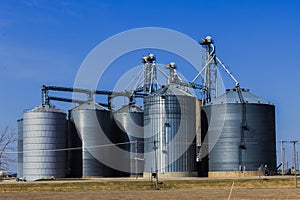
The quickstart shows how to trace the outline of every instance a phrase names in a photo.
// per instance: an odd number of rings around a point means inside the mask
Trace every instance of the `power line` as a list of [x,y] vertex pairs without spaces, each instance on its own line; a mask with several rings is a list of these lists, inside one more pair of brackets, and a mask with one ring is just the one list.
[[23,153],[40,152],[40,151],[47,152],[53,152],[64,151],[79,150],[87,148],[97,148],[101,147],[116,146],[126,144],[135,143],[135,141],[133,141],[131,142],[116,143],[110,144],[96,145],[92,146],[82,147],[66,148],[58,149],[41,149],[33,150],[23,151],[7,152],[3,152],[6,154],[19,154]]
[[[86,148],[95,148],[111,146],[116,146],[126,144],[134,144],[137,142],[135,141],[130,141],[132,142],[115,143],[108,144],[98,145],[83,147],[74,147],[70,148],[52,149],[41,149],[33,150],[23,151],[19,151],[3,152],[3,154],[19,154],[24,153],[37,152],[41,151],[46,152],[52,152],[65,151],[80,150]],[[177,142],[174,144],[187,144],[189,143],[183,142]],[[139,141],[139,143],[145,143],[147,142],[142,141]],[[194,144],[196,143],[191,143]]]

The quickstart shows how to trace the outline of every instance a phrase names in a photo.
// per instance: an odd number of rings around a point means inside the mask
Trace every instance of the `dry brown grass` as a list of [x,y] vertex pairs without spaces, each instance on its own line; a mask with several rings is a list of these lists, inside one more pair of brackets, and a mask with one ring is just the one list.
[[[3,182],[0,187],[0,193],[15,192],[74,192],[81,191],[79,192],[100,191],[128,191],[132,190],[137,191],[154,190],[154,184],[147,181],[119,181],[87,182],[79,181],[75,182],[63,181],[53,181],[49,182],[17,183],[4,184]],[[211,189],[226,189],[224,190],[230,189],[233,181],[235,182],[234,188],[260,189],[264,188],[265,189],[272,188],[274,189],[279,188],[283,189],[287,188],[294,188],[294,178],[277,179],[242,179],[232,180],[228,179],[224,180],[208,180],[210,179],[202,180],[168,180],[164,181],[161,185],[161,190],[188,190]]]

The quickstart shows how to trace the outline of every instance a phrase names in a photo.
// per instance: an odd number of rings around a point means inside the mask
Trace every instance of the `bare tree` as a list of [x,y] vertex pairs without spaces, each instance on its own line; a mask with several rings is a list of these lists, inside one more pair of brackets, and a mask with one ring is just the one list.
[[15,160],[11,154],[9,154],[9,151],[11,151],[15,150],[15,144],[17,140],[16,134],[15,130],[10,128],[8,126],[0,130],[0,171],[5,171],[9,169],[9,164],[13,162],[15,162]]

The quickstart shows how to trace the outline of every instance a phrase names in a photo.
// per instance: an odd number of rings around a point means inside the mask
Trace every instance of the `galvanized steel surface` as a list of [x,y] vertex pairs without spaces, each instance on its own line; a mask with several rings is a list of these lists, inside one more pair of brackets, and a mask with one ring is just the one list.
[[[122,132],[115,123],[109,111],[103,107],[99,106],[96,102],[89,101],[75,108],[71,112],[71,121],[74,123],[82,141],[83,154],[82,155],[82,173],[83,177],[106,177],[125,176],[129,175],[130,169],[130,161],[129,154],[124,155],[120,155],[116,149],[122,149],[125,151],[129,151],[129,144],[115,146],[114,143],[127,142],[129,141],[126,133]],[[122,170],[115,168],[120,167]]]
[[[195,111],[195,98],[187,92],[177,88],[173,84],[168,87],[163,88],[156,93],[144,98],[144,116],[145,154],[145,172],[150,172],[155,170],[154,161],[153,142],[157,140],[158,171],[163,173],[172,172],[196,172],[196,149],[195,138],[196,134]],[[175,138],[179,139],[174,142]],[[192,141],[188,141],[190,137]]]
[[122,130],[127,133],[130,143],[131,141],[130,147],[130,151],[127,153],[130,153],[130,174],[132,175],[136,175],[136,173],[140,175],[143,173],[144,167],[144,160],[143,162],[144,156],[143,154],[144,150],[144,143],[143,122],[144,124],[143,117],[143,110],[138,106],[134,104],[124,105],[121,109],[115,111],[113,115],[117,123]]
[[28,111],[23,114],[23,148],[24,152],[23,156],[23,174],[26,179],[30,181],[46,178],[62,178],[66,176],[66,151],[54,150],[61,149],[65,149],[67,144],[66,137],[66,114],[59,110],[47,105],[42,105],[32,110]]
[[[204,106],[202,109],[202,133],[204,136],[208,136],[208,144],[204,144],[204,146],[213,148],[209,153],[208,159],[209,171],[238,171],[242,170],[249,171],[257,171],[261,165],[267,165],[269,169],[274,171],[276,168],[276,147],[275,124],[275,107],[272,105],[260,103],[247,103],[243,104],[238,101],[237,95],[233,101],[231,98],[230,102],[238,102],[236,103],[214,103],[219,102],[218,98],[212,105]],[[236,92],[231,90],[225,95],[233,97]],[[215,136],[221,133],[214,147]],[[261,98],[251,99],[256,102]],[[243,112],[245,112],[245,118],[243,123]],[[243,94],[247,93],[250,96],[255,96],[243,91]],[[248,102],[249,100],[245,94],[245,98]]]
[[225,93],[219,97],[213,100],[210,104],[216,104],[235,103],[242,103],[238,93],[237,90],[239,90],[240,91],[242,96],[245,103],[264,104],[270,104],[270,103],[263,99],[251,93],[249,89],[239,88],[240,89],[236,88],[232,89],[227,89]]
[[18,128],[18,144],[17,151],[18,149],[18,154],[17,159],[18,157],[17,170],[17,176],[19,177],[23,177],[23,119],[19,119],[17,122]]
[[200,100],[196,100],[196,113],[195,117],[196,123],[196,143],[197,147],[200,146],[201,146],[201,113],[202,101]]

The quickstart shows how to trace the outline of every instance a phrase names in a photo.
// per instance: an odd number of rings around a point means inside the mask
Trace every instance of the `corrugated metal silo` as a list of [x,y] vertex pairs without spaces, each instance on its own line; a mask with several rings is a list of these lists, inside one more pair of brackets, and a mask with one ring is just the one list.
[[274,172],[276,168],[276,147],[275,124],[275,107],[262,99],[252,94],[248,90],[237,87],[231,90],[227,90],[225,94],[221,96],[202,108],[202,133],[208,136],[208,143],[207,148],[211,150],[208,155],[208,174],[210,177],[219,176],[238,176],[244,171],[243,175],[254,175],[258,173],[258,168],[263,165],[267,165],[268,169]]
[[130,173],[132,176],[135,175],[141,175],[143,174],[144,166],[144,160],[143,162],[144,156],[143,157],[144,147],[144,143],[143,122],[144,124],[143,117],[143,111],[140,107],[135,104],[130,104],[124,106],[118,110],[114,112],[114,117],[116,121],[127,134],[131,143],[130,146],[130,159]]
[[196,163],[196,148],[195,139],[196,133],[195,110],[195,98],[189,93],[172,84],[162,88],[156,92],[144,98],[144,131],[145,145],[144,149],[145,153],[145,167],[144,176],[148,175],[147,173],[155,171],[155,165],[153,147],[153,142],[157,140],[157,165],[160,176],[197,176]]
[[[129,140],[125,133],[118,128],[114,121],[110,111],[93,101],[88,101],[71,110],[71,121],[74,123],[82,141],[82,173],[83,177],[105,177],[128,176],[130,171],[129,157],[128,150],[129,152]],[[115,144],[121,142],[128,143],[126,144],[116,146]],[[126,154],[119,154],[120,149],[123,149]]]
[[41,105],[23,114],[23,148],[24,152],[23,157],[23,175],[29,181],[41,179],[58,178],[66,177],[66,151],[55,151],[58,149],[65,149],[67,144],[66,137],[66,113],[63,112],[49,105]]
[[18,154],[17,159],[18,157],[17,172],[17,176],[19,177],[23,177],[23,119],[19,119],[17,122],[18,128],[18,145],[17,150],[18,148]]

